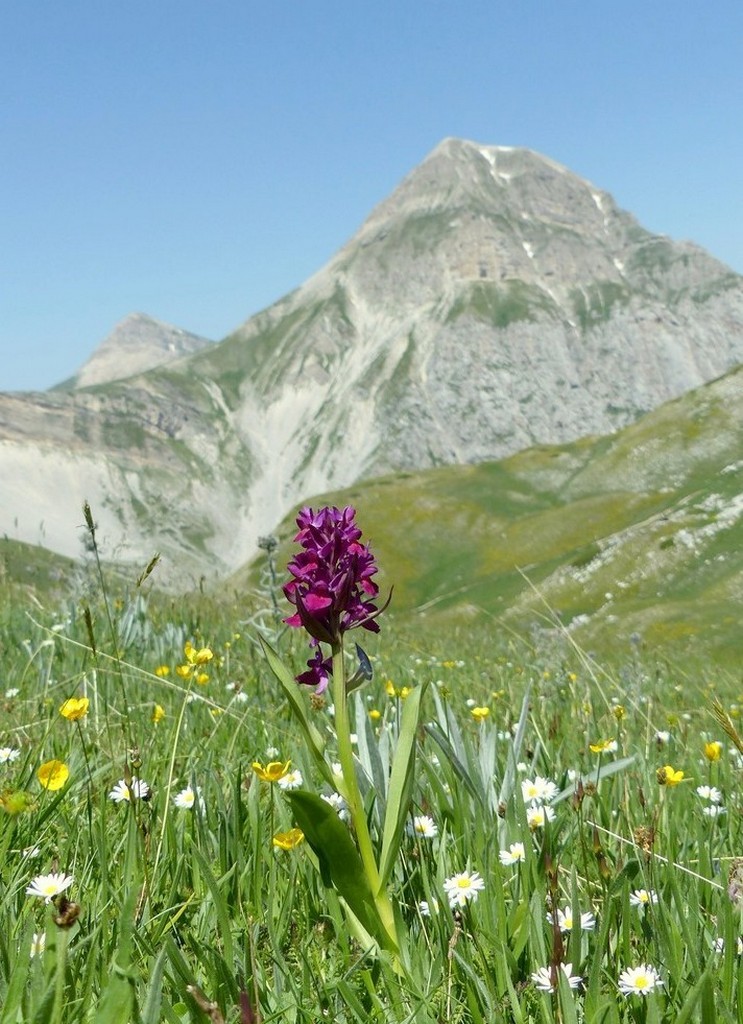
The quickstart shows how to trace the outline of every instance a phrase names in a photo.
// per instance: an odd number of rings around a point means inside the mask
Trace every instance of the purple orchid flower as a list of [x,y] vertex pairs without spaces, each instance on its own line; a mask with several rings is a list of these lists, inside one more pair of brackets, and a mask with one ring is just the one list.
[[[293,578],[282,587],[286,598],[296,609],[295,613],[284,620],[290,626],[304,628],[312,638],[313,647],[321,641],[337,648],[345,631],[359,626],[373,632],[380,631],[376,618],[385,607],[378,609],[374,602],[379,590],[373,579],[378,570],[375,560],[368,547],[360,542],[361,532],[355,521],[355,508],[324,507],[315,512],[307,506],[301,510],[297,518],[299,530],[294,540],[303,548],[289,563],[288,570]],[[308,664],[308,671],[297,678],[299,682],[316,685],[320,693],[327,686],[330,659],[325,659],[318,650]]]

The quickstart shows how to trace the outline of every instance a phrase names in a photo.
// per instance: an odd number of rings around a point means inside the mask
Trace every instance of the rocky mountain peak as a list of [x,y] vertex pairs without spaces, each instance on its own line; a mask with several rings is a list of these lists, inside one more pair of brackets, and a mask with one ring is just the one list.
[[124,317],[114,328],[75,375],[72,384],[77,388],[103,384],[140,374],[172,361],[194,353],[211,344],[209,340],[158,320],[143,313],[135,312]]

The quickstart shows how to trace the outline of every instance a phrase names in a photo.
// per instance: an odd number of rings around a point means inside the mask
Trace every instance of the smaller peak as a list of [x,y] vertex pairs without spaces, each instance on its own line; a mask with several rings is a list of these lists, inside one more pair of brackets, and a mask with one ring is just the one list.
[[139,374],[180,358],[192,354],[211,344],[209,340],[140,312],[132,312],[121,319],[78,372],[75,379],[75,387],[82,387],[110,382]]

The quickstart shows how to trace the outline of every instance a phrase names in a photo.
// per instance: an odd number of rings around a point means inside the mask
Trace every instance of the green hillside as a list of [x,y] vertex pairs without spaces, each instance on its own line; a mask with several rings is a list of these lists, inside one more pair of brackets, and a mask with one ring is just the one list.
[[[567,446],[534,448],[499,462],[391,476],[308,499],[310,505],[353,504],[383,568],[382,587],[394,584],[394,612],[433,625],[481,619],[526,632],[538,626],[567,630],[583,648],[606,651],[640,642],[650,648],[711,655],[729,663],[743,650],[739,626],[743,573],[743,367],[659,409],[614,436],[585,439]],[[281,524],[279,566],[291,548],[292,517]]]

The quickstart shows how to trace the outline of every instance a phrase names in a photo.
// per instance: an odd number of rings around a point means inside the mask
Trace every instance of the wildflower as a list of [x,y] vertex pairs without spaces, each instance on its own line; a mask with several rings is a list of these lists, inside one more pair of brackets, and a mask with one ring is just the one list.
[[711,804],[703,807],[703,813],[710,818],[714,818],[726,814],[726,809],[719,805],[715,804]]
[[70,721],[77,721],[85,717],[88,712],[90,702],[87,697],[77,698],[73,697],[64,701],[59,710],[60,715]]
[[278,784],[281,789],[285,791],[289,791],[301,788],[304,782],[302,774],[300,770],[296,769],[293,771],[288,772],[279,779],[278,780]]
[[612,705],[611,711],[613,715],[617,721],[622,721],[626,716],[626,710],[624,706],[620,704]]
[[14,687],[6,690],[5,693],[5,699],[11,700],[15,698],[20,692],[19,688]]
[[[725,948],[725,940],[721,937],[715,939],[714,946],[715,952],[722,954]],[[743,938],[738,935],[736,945],[736,952],[737,956],[743,956]]]
[[656,731],[654,738],[656,743],[659,747],[663,746],[670,741],[670,732],[666,731]]
[[20,755],[20,750],[15,748],[7,747],[0,747],[0,764],[12,763],[13,761],[17,760]]
[[325,657],[319,648],[307,662],[308,670],[296,676],[296,680],[299,684],[314,686],[316,694],[321,694],[327,689],[332,671],[332,657]]
[[523,842],[517,842],[510,845],[508,849],[499,851],[499,858],[502,865],[507,866],[511,866],[525,860],[525,850]]
[[720,760],[723,749],[723,744],[719,741],[712,741],[704,744],[703,752],[706,759],[711,762],[716,762]]
[[630,904],[638,907],[643,908],[649,905],[658,903],[658,894],[653,890],[639,889],[632,892],[629,897]]
[[190,677],[192,671],[192,667],[187,664],[183,665],[178,665],[175,670],[177,675],[178,675],[182,678],[186,678]]
[[[558,908],[557,915],[557,922],[559,929],[563,932],[572,931],[574,922],[572,908],[566,904],[564,911]],[[590,931],[595,929],[596,921],[594,914],[590,912],[580,913],[580,930],[585,931]],[[554,923],[553,913],[547,912],[547,919],[550,924]]]
[[287,760],[286,762],[274,761],[267,763],[265,767],[258,761],[252,763],[252,768],[256,775],[263,781],[272,783],[278,781],[289,772],[291,761]]
[[478,872],[461,872],[445,880],[443,886],[448,898],[450,907],[462,907],[469,901],[475,902],[480,892],[485,889],[485,883]]
[[164,718],[166,713],[164,708],[160,704],[155,704],[152,712],[151,719],[152,723],[157,724]]
[[619,990],[625,995],[638,994],[645,996],[663,984],[659,974],[651,965],[642,964],[637,967],[624,970],[620,975],[618,981]]
[[214,656],[210,648],[206,647],[198,649],[193,646],[190,641],[185,643],[184,652],[187,661],[190,666],[201,666],[212,660]]
[[373,708],[368,711],[369,718],[375,721],[379,720],[381,717],[381,713],[377,708]]
[[527,820],[530,830],[534,831],[539,828],[543,828],[546,822],[554,819],[555,813],[553,809],[547,805],[539,804],[532,804],[526,811]]
[[522,790],[522,796],[525,803],[538,803],[549,802],[558,794],[558,789],[555,783],[550,780],[537,775],[534,780],[526,779],[522,780],[521,786]]
[[166,677],[170,674],[170,669],[168,665],[162,664],[155,668],[154,673],[157,677],[163,678]]
[[49,903],[53,898],[61,893],[74,883],[73,877],[60,872],[46,875],[39,875],[34,878],[26,889],[26,894],[32,896],[44,898],[45,902]]
[[385,692],[390,698],[394,698],[398,695],[398,691],[396,689],[391,679],[387,679],[385,683]]
[[46,946],[46,935],[43,931],[42,933],[34,933],[32,936],[32,940],[29,954],[31,959],[35,957],[43,954]]
[[37,771],[37,777],[41,785],[47,790],[54,791],[61,789],[65,784],[69,777],[69,770],[66,764],[58,760],[54,759],[41,765]]
[[471,708],[470,712],[473,718],[478,722],[482,722],[490,715],[490,709],[487,707],[482,707],[476,706]]
[[187,786],[172,798],[176,807],[180,809],[189,810],[194,807],[198,794],[196,790],[191,786]]
[[[554,968],[546,967],[542,967],[530,975],[531,979],[539,990],[548,993],[554,993],[558,978],[553,974]],[[582,978],[579,976],[572,976],[572,963],[560,963],[560,967],[571,989],[577,988],[581,984]]]
[[150,795],[150,787],[145,781],[141,780],[133,776],[129,784],[124,780],[119,781],[108,795],[111,800],[118,803],[125,802],[131,802],[136,799],[147,800]]
[[301,829],[297,828],[293,828],[288,831],[278,833],[272,838],[273,846],[283,850],[291,850],[301,843],[305,837]]
[[333,793],[329,795],[322,795],[322,799],[334,809],[341,821],[348,822],[350,819],[350,814],[345,800],[338,793]]
[[430,816],[424,815],[414,817],[412,824],[408,823],[408,830],[409,834],[424,838],[432,839],[438,835],[438,829],[436,824]]
[[603,739],[589,745],[589,748],[591,752],[598,754],[606,752],[611,753],[616,752],[618,745],[616,739],[612,738]]
[[425,917],[431,917],[433,913],[437,913],[439,909],[439,904],[437,900],[433,899],[429,902],[424,900],[419,902],[418,909],[420,914]]
[[202,672],[195,675],[195,682],[199,685],[205,685],[209,682],[210,676],[206,673]]
[[684,779],[684,772],[681,770],[674,770],[672,766],[667,765],[657,770],[656,775],[659,785],[664,785],[670,787],[678,785]]
[[[310,634],[314,647],[321,641],[337,648],[345,631],[359,626],[373,632],[380,631],[376,619],[382,610],[373,603],[379,589],[372,578],[378,572],[375,560],[368,547],[360,543],[361,532],[355,522],[355,509],[347,505],[342,511],[335,507],[325,507],[315,512],[309,507],[302,508],[297,518],[299,530],[294,539],[303,549],[289,562],[288,570],[292,578],[283,587],[286,598],[296,608],[296,612],[284,620],[289,626],[303,628]],[[303,673],[298,682],[315,684],[319,693],[327,686],[326,661],[319,650],[309,664],[309,673]]]
[[701,785],[695,790],[701,799],[710,801],[712,803],[717,804],[721,802],[722,798],[722,794],[720,790],[715,787],[705,785]]

